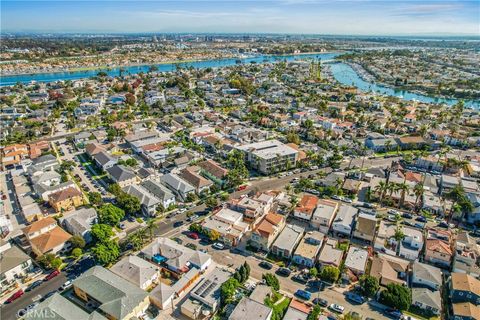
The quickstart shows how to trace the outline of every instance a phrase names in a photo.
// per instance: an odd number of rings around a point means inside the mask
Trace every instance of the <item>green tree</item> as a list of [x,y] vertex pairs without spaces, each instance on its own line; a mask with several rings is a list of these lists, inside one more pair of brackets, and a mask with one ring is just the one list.
[[205,204],[208,208],[212,208],[218,205],[218,200],[214,197],[210,197],[206,199]]
[[117,197],[118,204],[124,209],[126,213],[131,215],[136,213],[141,209],[141,205],[140,200],[136,197],[123,192],[120,196]]
[[411,290],[407,287],[397,284],[391,283],[387,285],[386,290],[381,291],[380,296],[380,302],[392,308],[400,310],[408,310],[412,302],[412,297]]
[[95,206],[100,206],[103,204],[103,200],[101,194],[98,192],[89,192],[88,195],[88,199],[91,204]]
[[319,305],[315,305],[312,309],[312,311],[308,314],[307,319],[308,320],[317,320],[322,310],[320,306]]
[[321,270],[320,274],[320,278],[325,281],[332,283],[336,282],[339,277],[340,273],[340,271],[337,267],[331,266],[324,266]]
[[220,293],[222,304],[223,305],[225,305],[232,301],[233,298],[236,290],[240,285],[240,284],[237,279],[233,278],[230,278],[221,285],[220,289]]
[[124,217],[125,215],[125,211],[120,208],[117,207],[112,204],[103,204],[98,210],[99,223],[106,224],[113,226],[117,225]]
[[114,234],[114,233],[111,226],[106,224],[96,224],[92,226],[91,230],[91,234],[94,241],[95,242],[100,243],[108,241]]
[[81,256],[83,252],[82,249],[78,248],[74,248],[71,253],[74,258],[77,259]]
[[360,279],[360,286],[362,287],[363,293],[364,295],[368,297],[372,297],[375,295],[379,288],[379,282],[377,278],[369,275],[363,275]]
[[86,244],[84,239],[83,237],[78,235],[74,235],[73,237],[69,239],[69,241],[71,244],[73,248],[80,248],[80,249],[84,248]]
[[57,257],[56,257],[50,262],[50,266],[54,269],[58,270],[62,264],[63,263],[61,259]]
[[120,253],[120,249],[118,244],[114,241],[110,240],[106,240],[106,241],[98,244],[92,248],[92,253],[95,258],[100,264],[105,265],[112,263],[118,259]]
[[266,273],[262,275],[262,279],[264,279],[266,284],[271,287],[275,290],[278,291],[280,288],[280,284],[278,279],[274,274],[270,273]]
[[310,267],[309,273],[311,277],[316,278],[318,276],[318,272],[317,268],[313,267],[311,269]]

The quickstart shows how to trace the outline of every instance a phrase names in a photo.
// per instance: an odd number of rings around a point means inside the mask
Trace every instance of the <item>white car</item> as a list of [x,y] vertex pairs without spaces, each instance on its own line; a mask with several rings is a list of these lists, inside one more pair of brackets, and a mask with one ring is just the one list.
[[222,243],[216,242],[211,246],[214,248],[220,250],[224,249],[225,247]]
[[345,309],[343,306],[336,304],[332,304],[328,307],[332,310],[339,313],[343,313]]
[[59,291],[62,291],[67,289],[72,286],[72,282],[69,280],[65,282],[59,289]]

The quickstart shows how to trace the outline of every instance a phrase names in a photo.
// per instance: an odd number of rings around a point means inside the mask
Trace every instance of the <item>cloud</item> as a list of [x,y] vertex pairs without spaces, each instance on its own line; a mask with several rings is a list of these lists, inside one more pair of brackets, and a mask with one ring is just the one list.
[[419,4],[404,6],[393,11],[393,16],[405,16],[422,17],[440,15],[449,14],[453,12],[461,9],[464,7],[462,3],[437,3],[423,4]]

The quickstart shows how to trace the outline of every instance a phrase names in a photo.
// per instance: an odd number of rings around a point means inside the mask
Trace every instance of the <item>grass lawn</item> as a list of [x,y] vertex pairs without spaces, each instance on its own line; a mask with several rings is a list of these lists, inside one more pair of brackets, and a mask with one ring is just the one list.
[[431,316],[431,317],[425,313],[422,309],[417,308],[413,306],[407,311],[402,311],[403,314],[408,315],[420,320],[437,320],[440,318],[437,316]]
[[[278,320],[282,319],[290,303],[291,299],[287,297],[283,297],[285,298],[279,303],[275,304],[276,303],[271,300],[273,299],[267,298],[265,300],[265,305],[273,309],[273,313],[271,319],[274,320]],[[276,297],[274,298],[277,302],[278,301],[282,298],[280,297]]]
[[337,248],[345,252],[348,250],[349,246],[349,241],[344,241],[346,242],[340,242],[337,244]]

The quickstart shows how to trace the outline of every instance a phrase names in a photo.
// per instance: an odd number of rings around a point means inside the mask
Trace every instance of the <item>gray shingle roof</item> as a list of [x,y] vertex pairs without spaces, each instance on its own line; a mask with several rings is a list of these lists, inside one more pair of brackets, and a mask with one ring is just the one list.
[[29,312],[25,318],[27,320],[42,320],[46,318],[53,320],[62,320],[85,319],[85,320],[92,319],[107,319],[96,312],[89,314],[69,300],[64,297],[58,293],[56,293],[41,303],[35,308],[35,312]]
[[143,187],[158,198],[159,199],[163,201],[173,198],[174,198],[174,196],[170,190],[159,182],[158,181],[150,180],[146,180],[141,183],[142,188]]
[[139,199],[140,202],[143,206],[148,207],[154,206],[160,203],[160,200],[154,196],[155,195],[149,193],[146,189],[141,186],[135,185],[131,185],[124,187],[122,190],[128,194],[133,196]]
[[179,177],[177,175],[168,173],[164,175],[160,178],[162,182],[174,190],[186,194],[195,190],[195,188]]
[[145,292],[136,286],[112,272],[100,266],[95,266],[87,271],[74,281],[73,285],[86,293],[101,304],[99,309],[108,314],[118,319],[122,319],[133,311],[147,296]]
[[117,182],[120,182],[129,180],[135,178],[135,173],[129,169],[122,165],[115,165],[110,168],[107,169],[107,171],[112,178]]

